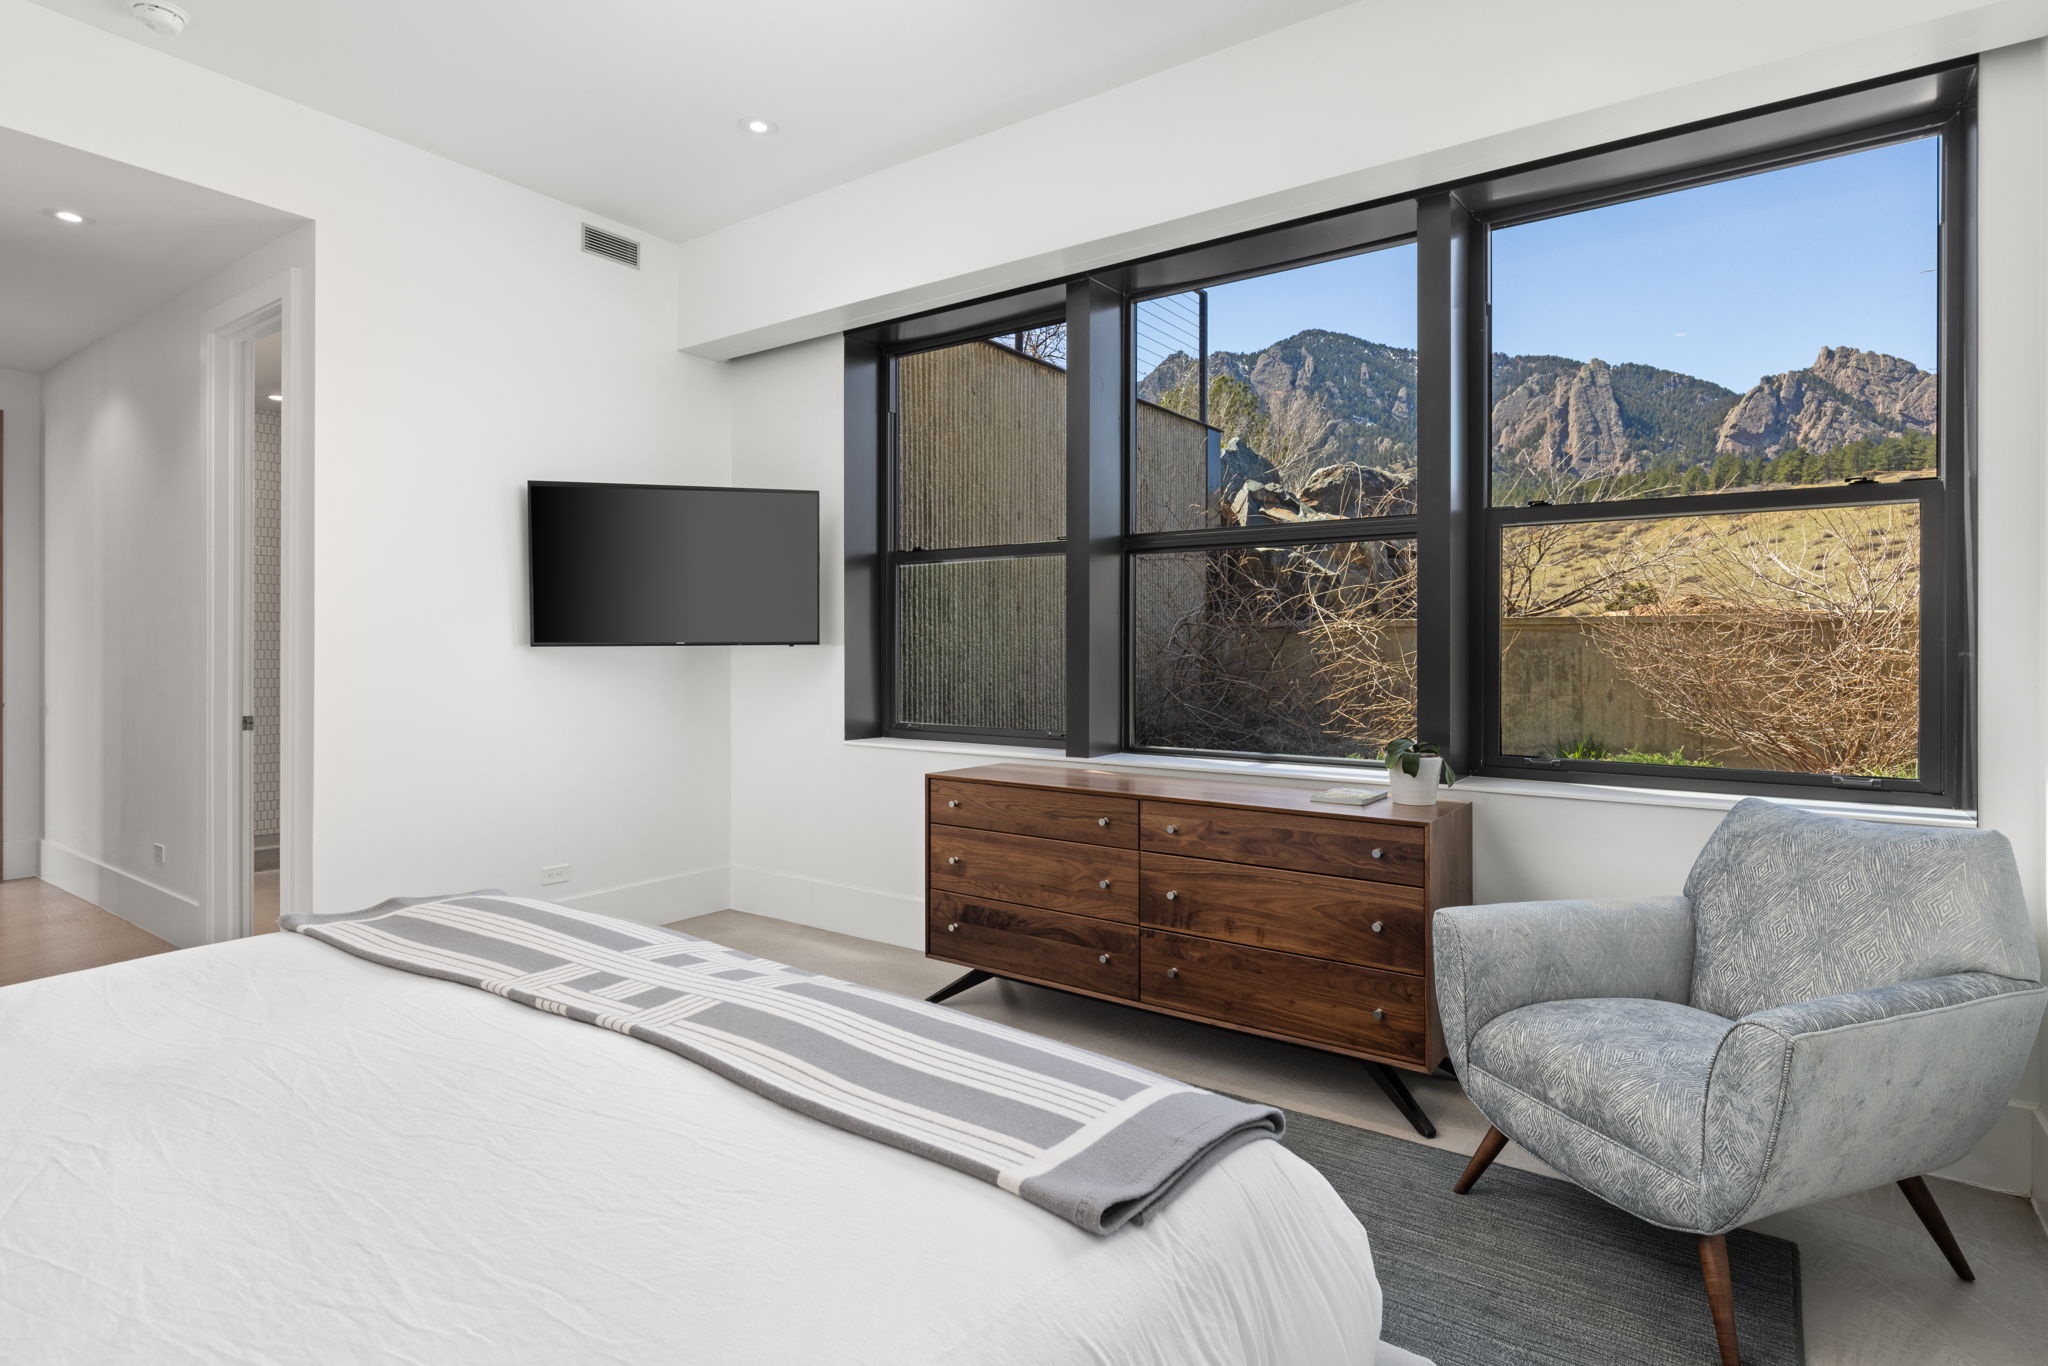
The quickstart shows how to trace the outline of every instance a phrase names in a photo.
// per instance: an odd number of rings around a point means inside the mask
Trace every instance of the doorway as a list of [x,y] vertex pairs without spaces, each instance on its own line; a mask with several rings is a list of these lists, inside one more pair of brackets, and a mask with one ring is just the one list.
[[207,914],[211,941],[277,930],[279,916],[304,903],[307,867],[302,854],[305,772],[308,549],[310,480],[305,465],[310,446],[308,320],[303,275],[293,269],[208,314],[211,466],[208,745]]
[[253,934],[276,931],[280,898],[281,758],[283,405],[286,401],[282,368],[283,336],[281,325],[247,343],[253,380],[246,506],[250,589],[247,600],[248,675],[246,685],[248,727],[247,828],[249,832],[250,920]]

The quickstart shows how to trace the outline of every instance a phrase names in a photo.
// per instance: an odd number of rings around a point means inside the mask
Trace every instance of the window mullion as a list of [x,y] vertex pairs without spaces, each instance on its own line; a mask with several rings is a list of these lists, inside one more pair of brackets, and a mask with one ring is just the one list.
[[1098,281],[1084,278],[1067,287],[1067,457],[1066,580],[1067,753],[1071,757],[1092,757],[1121,749],[1124,671],[1122,645],[1125,411],[1129,401],[1124,355],[1125,300],[1121,294]]
[[[1434,195],[1422,201],[1418,209],[1417,482],[1417,734],[1442,746],[1454,769],[1470,770],[1478,748],[1474,730],[1474,672],[1470,646],[1474,584],[1468,542],[1478,464],[1472,415],[1473,387],[1480,379],[1473,374],[1474,260],[1481,235],[1463,205],[1452,195]],[[1476,349],[1483,358],[1483,334]]]

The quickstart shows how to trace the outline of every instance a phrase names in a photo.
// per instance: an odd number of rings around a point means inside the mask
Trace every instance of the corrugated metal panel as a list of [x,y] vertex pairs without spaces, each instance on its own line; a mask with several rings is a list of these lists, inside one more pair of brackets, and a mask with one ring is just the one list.
[[1064,560],[1057,556],[905,565],[899,572],[899,721],[903,723],[1063,733],[1065,727]]
[[989,342],[975,342],[904,357],[899,363],[898,520],[900,548],[941,549],[1050,542],[1065,533],[1066,371]]

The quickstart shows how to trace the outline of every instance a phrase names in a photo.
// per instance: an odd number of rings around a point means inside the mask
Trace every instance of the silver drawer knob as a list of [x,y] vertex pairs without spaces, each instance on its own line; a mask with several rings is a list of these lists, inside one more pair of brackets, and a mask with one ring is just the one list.
[[1106,879],[1098,881],[1098,887],[1101,889],[1108,890],[1111,884],[1109,880]]
[[960,865],[961,859],[957,856],[949,856],[946,861],[947,861],[948,865]]
[[1111,960],[1110,955],[1105,953],[1098,956],[1098,963],[1104,965],[1109,964]]
[[1102,817],[1098,819],[1098,826],[1107,828],[1110,824],[1110,818],[1106,817]]
[[1375,848],[1370,851],[1370,858],[1377,860],[1384,858],[1384,850],[1379,848]]
[[948,933],[956,933],[960,926],[959,922],[952,922],[947,925],[946,929]]
[[1377,1021],[1384,1020],[1384,1009],[1374,1009],[1372,1013],[1373,1018]]
[[959,800],[949,800],[947,804],[949,808],[958,808],[961,804]]
[[1166,833],[1170,835],[1178,834],[1178,826],[1174,824],[1170,824],[1166,826]]
[[1165,899],[1169,901],[1174,901],[1178,899],[1178,893],[1174,890],[1170,890],[1165,893]]
[[1370,928],[1373,933],[1378,934],[1383,932],[1384,928],[1383,922],[1375,921]]
[[1177,978],[1179,974],[1178,967],[1169,967],[1166,972],[1167,978]]

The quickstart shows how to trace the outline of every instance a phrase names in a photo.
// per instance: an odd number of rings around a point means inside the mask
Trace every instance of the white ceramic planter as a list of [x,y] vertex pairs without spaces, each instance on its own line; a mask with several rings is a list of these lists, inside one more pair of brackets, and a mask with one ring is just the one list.
[[1418,773],[1413,776],[1404,773],[1398,765],[1390,766],[1390,799],[1396,805],[1434,806],[1437,802],[1443,760],[1441,756],[1417,756]]

